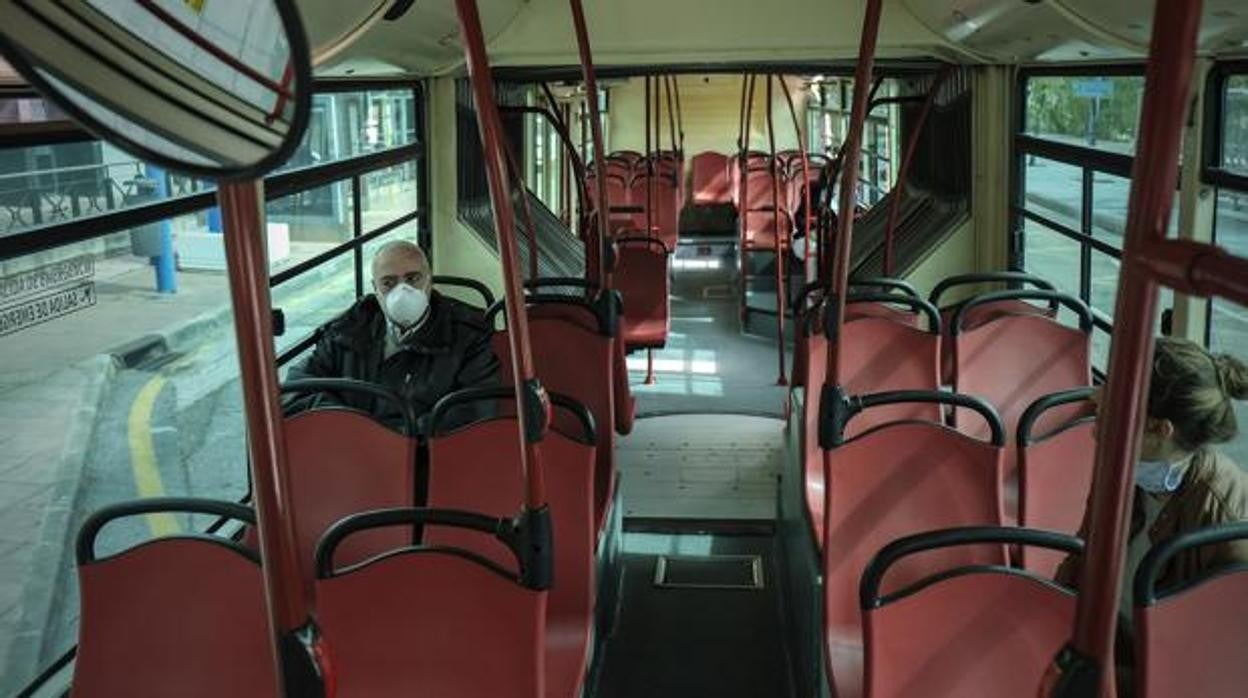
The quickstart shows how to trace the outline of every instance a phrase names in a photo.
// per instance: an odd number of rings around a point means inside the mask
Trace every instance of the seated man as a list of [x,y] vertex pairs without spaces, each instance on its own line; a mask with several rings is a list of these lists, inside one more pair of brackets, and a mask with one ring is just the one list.
[[[459,389],[499,385],[499,363],[490,346],[491,331],[480,310],[431,290],[432,278],[426,254],[411,241],[399,240],[382,245],[372,262],[373,291],[340,316],[318,329],[316,346],[310,358],[290,370],[286,380],[309,378],[349,378],[378,384],[392,389],[412,405],[425,432],[424,419],[439,399]],[[400,427],[403,419],[396,407],[360,394],[344,394],[300,396],[288,401],[284,411],[289,414],[325,404],[342,404],[367,411],[389,426]],[[492,412],[480,408],[455,414],[453,421],[458,425]]]

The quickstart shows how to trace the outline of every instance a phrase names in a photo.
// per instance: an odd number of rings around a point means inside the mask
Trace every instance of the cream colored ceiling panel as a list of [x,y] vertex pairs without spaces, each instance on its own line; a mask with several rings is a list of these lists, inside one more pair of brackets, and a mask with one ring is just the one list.
[[[845,59],[857,56],[864,2],[820,0],[584,0],[596,62],[604,65]],[[575,41],[567,0],[531,0],[509,28],[490,46],[491,58],[498,65],[564,65],[577,63]],[[885,1],[878,49],[881,57],[947,55],[951,48],[916,19],[898,1]]]
[[[1146,46],[1150,39],[1154,4],[1153,0],[1051,0],[1057,7],[1096,26],[1112,28],[1142,45]],[[1204,0],[1200,37],[1200,44],[1202,51],[1213,54],[1242,53],[1245,49],[1244,39],[1248,37],[1248,3],[1243,0]]]
[[[462,43],[453,0],[417,0],[402,16],[394,21],[383,19],[376,21],[351,44],[317,67],[317,75],[331,77],[397,74],[429,75],[455,70],[463,63]],[[507,27],[526,4],[526,0],[477,0],[486,40],[496,36]],[[320,13],[320,5],[353,5],[358,0],[298,0],[306,24],[311,24],[323,17],[328,21],[332,13]],[[333,33],[328,27],[317,27],[317,35],[329,36]],[[359,2],[360,5],[372,7],[373,2]],[[306,8],[318,10],[309,13]]]

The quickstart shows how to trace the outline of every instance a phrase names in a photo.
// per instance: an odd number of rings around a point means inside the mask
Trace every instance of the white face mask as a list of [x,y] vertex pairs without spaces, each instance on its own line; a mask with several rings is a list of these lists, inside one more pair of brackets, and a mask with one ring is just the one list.
[[1135,483],[1138,487],[1147,492],[1157,494],[1174,492],[1182,483],[1189,459],[1185,459],[1175,462],[1144,460],[1138,461],[1135,470]]
[[397,286],[385,295],[384,304],[387,316],[390,320],[404,330],[417,326],[424,321],[429,309],[429,301],[428,294],[424,291],[404,283]]

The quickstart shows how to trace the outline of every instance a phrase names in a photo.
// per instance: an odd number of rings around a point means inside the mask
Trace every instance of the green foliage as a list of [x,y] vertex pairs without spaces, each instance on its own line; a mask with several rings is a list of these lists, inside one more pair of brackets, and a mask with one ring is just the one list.
[[1038,135],[1055,135],[1081,139],[1088,138],[1089,115],[1096,109],[1092,133],[1097,141],[1126,144],[1134,144],[1138,126],[1143,83],[1142,77],[1112,77],[1113,91],[1112,96],[1098,100],[1076,95],[1076,82],[1090,79],[1085,77],[1054,76],[1030,78],[1027,84],[1026,132]]

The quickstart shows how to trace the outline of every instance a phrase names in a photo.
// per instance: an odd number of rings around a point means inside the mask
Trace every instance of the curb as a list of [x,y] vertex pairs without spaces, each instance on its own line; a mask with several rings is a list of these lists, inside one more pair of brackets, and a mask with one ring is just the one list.
[[[67,560],[73,560],[73,519],[98,412],[108,396],[119,365],[111,355],[101,354],[78,363],[66,369],[84,374],[86,381],[77,407],[69,417],[71,423],[66,425],[64,444],[60,454],[53,496],[44,511],[28,577],[22,595],[21,614],[14,637],[42,638],[50,618],[58,589],[57,581],[64,574]],[[32,680],[41,668],[42,643],[26,643],[16,642],[5,664],[5,676],[21,681]]]

